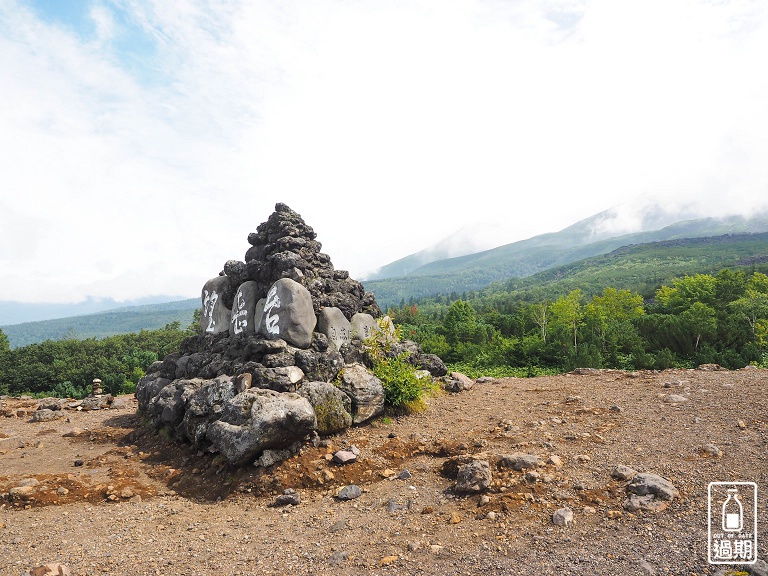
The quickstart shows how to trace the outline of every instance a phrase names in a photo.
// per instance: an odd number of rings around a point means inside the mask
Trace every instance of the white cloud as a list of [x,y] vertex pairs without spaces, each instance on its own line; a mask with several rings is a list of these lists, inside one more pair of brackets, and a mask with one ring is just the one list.
[[0,162],[4,179],[0,233],[0,276],[15,279],[0,286],[0,299],[69,301],[91,296],[121,299],[162,293],[189,297],[230,258],[243,258],[247,237],[281,200],[297,210],[316,231],[335,264],[359,275],[438,241],[455,230],[479,222],[502,222],[509,241],[560,228],[628,199],[656,197],[666,208],[685,207],[702,214],[735,213],[765,205],[768,189],[764,158],[768,157],[768,77],[760,72],[768,49],[768,11],[761,2],[650,1],[637,4],[596,1],[505,2],[492,0],[339,3],[328,0],[238,2],[114,0],[95,3],[88,14],[95,31],[88,39],[66,27],[42,21],[19,0],[0,3],[0,51],[4,56],[0,97]]

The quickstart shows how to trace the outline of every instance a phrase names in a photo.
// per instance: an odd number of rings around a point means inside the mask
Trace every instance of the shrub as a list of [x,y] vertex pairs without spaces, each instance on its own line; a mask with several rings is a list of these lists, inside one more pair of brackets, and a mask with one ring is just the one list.
[[373,372],[384,386],[386,403],[394,407],[405,407],[422,399],[423,391],[422,385],[416,375],[415,368],[407,361],[406,354],[402,354],[396,357],[380,359],[374,362]]

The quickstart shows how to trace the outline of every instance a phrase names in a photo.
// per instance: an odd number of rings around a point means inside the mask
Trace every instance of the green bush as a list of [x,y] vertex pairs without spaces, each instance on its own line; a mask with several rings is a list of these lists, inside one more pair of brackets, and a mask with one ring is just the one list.
[[391,406],[400,408],[421,400],[424,390],[416,374],[415,368],[406,360],[406,354],[402,354],[396,357],[377,360],[374,364],[373,372],[382,383],[385,391],[385,402]]

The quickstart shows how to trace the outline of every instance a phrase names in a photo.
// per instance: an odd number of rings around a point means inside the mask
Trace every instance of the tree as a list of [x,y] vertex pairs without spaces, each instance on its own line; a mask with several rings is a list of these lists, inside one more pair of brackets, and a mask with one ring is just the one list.
[[733,311],[746,321],[752,330],[752,335],[755,336],[757,323],[762,319],[768,319],[768,293],[763,293],[752,289],[748,289],[746,295],[732,302],[728,306],[729,310]]
[[6,334],[0,328],[0,352],[6,351],[10,350],[10,346],[8,338]]
[[457,300],[451,304],[449,308],[443,323],[446,339],[451,346],[460,343],[474,342],[475,334],[477,330],[477,316],[473,307],[468,303],[462,300]]
[[611,360],[615,362],[620,351],[629,352],[638,345],[639,335],[637,330],[632,321],[645,315],[642,296],[633,293],[629,290],[619,290],[609,287],[604,289],[602,295],[595,296],[590,303],[585,306],[584,313],[585,324],[596,340],[602,352],[607,353]]
[[541,336],[541,340],[543,344],[546,344],[548,330],[549,320],[548,314],[549,310],[549,302],[545,301],[538,304],[535,304],[530,307],[533,321],[539,328]]
[[694,348],[694,352],[698,351],[700,342],[703,337],[711,335],[715,333],[717,327],[716,318],[716,313],[714,309],[701,302],[695,302],[691,307],[680,315],[680,319],[688,328],[695,337]]
[[572,335],[573,348],[577,349],[577,339],[578,329],[582,323],[583,314],[581,302],[582,294],[579,289],[575,289],[566,296],[562,296],[555,301],[550,307],[551,318],[550,322],[550,326],[562,333],[565,332]]
[[688,309],[697,302],[710,306],[714,306],[716,301],[716,278],[706,274],[697,274],[693,276],[673,279],[673,287],[663,286],[656,291],[656,299],[668,313],[678,314]]

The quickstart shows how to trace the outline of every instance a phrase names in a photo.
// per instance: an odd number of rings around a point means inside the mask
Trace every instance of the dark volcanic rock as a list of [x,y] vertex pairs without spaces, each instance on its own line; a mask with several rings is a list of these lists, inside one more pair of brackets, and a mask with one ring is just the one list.
[[316,427],[315,414],[308,400],[296,394],[275,392],[271,390],[255,390],[251,389],[239,394],[224,405],[220,419],[210,424],[207,431],[207,436],[214,448],[220,451],[232,464],[244,464],[251,463],[259,453],[266,449],[284,448],[307,435]]
[[248,279],[256,281],[258,297],[265,297],[273,283],[282,278],[290,278],[304,285],[311,292],[315,313],[325,306],[337,306],[349,320],[356,312],[366,312],[377,318],[382,313],[371,293],[366,293],[361,283],[349,278],[347,271],[334,270],[329,256],[320,252],[321,244],[315,240],[316,235],[313,229],[305,223],[301,216],[282,203],[275,205],[275,212],[247,238],[252,247],[245,254],[245,265]]
[[[199,333],[182,340],[178,351],[153,364],[135,390],[140,413],[158,427],[194,444],[197,449],[222,452],[233,465],[253,464],[266,468],[296,453],[312,434],[334,434],[382,413],[386,396],[381,381],[372,374],[373,351],[382,351],[389,358],[402,355],[408,362],[435,375],[445,374],[445,365],[435,356],[423,354],[418,344],[409,341],[397,342],[393,325],[383,330],[376,319],[382,316],[373,294],[367,291],[344,270],[336,270],[312,230],[297,213],[284,204],[276,204],[274,213],[247,238],[250,245],[243,261],[227,260],[218,276],[208,281],[202,290]],[[375,336],[381,346],[367,346],[363,341]]]

